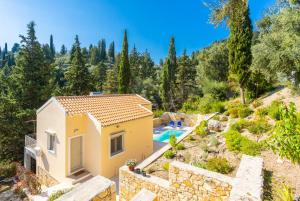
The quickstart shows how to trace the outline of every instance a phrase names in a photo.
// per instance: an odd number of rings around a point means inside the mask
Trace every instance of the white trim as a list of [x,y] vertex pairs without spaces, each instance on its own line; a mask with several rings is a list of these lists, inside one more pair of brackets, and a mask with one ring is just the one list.
[[100,134],[101,134],[101,130],[102,126],[101,127],[101,122],[96,119],[91,113],[87,113],[88,116],[90,120],[94,123]]
[[[69,149],[68,147],[69,153],[69,154],[68,158],[69,156],[68,163],[69,161],[68,166],[68,175],[71,175],[79,171],[84,169],[84,164],[85,166],[84,160],[85,162],[84,157],[85,159],[84,155],[85,151],[84,150],[84,135],[78,135],[70,137],[69,138],[68,143]],[[71,141],[74,137],[75,138],[78,137],[82,137],[82,148],[81,146],[82,150],[82,157],[81,159],[82,167],[72,172],[71,171]]]
[[44,109],[50,104],[53,102],[65,113],[66,113],[65,109],[59,102],[55,97],[53,97],[51,98],[39,108],[36,112],[37,115],[39,113]]
[[[55,155],[56,153],[56,152],[57,144],[56,146],[57,138],[56,140],[57,136],[56,133],[52,131],[46,130],[45,132],[47,136],[47,151],[50,153]],[[50,136],[54,137],[53,145],[53,149],[54,150],[50,149]]]
[[152,105],[152,102],[150,101],[138,94],[135,94],[135,95],[144,100],[150,104]]
[[[121,154],[125,153],[125,131],[123,130],[119,132],[117,132],[111,133],[109,137],[109,158],[111,159],[118,156],[123,155]],[[113,138],[120,137],[118,136],[122,136],[122,151],[113,155],[111,155],[111,139]]]
[[[153,115],[153,111],[150,110],[141,104],[138,104],[138,106],[142,108],[143,109],[144,109],[149,112]],[[150,115],[149,114],[149,116],[150,116]]]

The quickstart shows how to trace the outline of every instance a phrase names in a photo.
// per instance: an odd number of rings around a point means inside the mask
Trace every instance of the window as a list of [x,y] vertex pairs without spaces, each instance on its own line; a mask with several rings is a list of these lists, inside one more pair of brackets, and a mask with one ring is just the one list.
[[113,156],[124,151],[123,146],[124,146],[123,143],[123,139],[124,133],[120,133],[112,135],[111,134],[110,145],[110,150],[111,156]]
[[55,153],[55,146],[56,148],[55,141],[55,135],[54,133],[46,132],[47,134],[47,147],[48,151],[53,152],[51,153]]

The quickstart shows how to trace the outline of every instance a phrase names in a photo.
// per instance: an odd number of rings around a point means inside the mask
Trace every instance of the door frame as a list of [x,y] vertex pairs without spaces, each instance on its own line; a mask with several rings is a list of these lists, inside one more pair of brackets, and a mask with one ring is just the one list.
[[[84,143],[85,145],[84,140],[84,136],[82,135],[78,135],[70,137],[69,136],[69,141],[68,139],[69,145],[69,164],[68,171],[69,175],[71,175],[75,173],[84,169]],[[80,168],[72,172],[71,169],[71,143],[72,139],[76,138],[80,137],[81,137],[82,141],[81,139],[82,147],[81,145],[82,151],[82,155],[81,159],[82,161],[81,160],[82,164],[82,168]]]

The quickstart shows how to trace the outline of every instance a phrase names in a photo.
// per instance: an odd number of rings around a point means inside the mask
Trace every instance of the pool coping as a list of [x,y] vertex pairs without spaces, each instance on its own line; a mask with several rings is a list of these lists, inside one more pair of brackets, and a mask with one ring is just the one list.
[[[155,152],[139,164],[137,165],[137,169],[138,168],[142,169],[146,167],[161,156],[162,156],[164,152],[165,152],[171,148],[171,146],[168,142],[167,144],[157,151]],[[195,126],[191,127],[184,133],[179,137],[177,139],[177,143],[181,142],[181,141],[194,131],[196,127],[200,124],[200,122],[209,120],[219,113],[213,113],[206,116],[205,116],[203,120],[197,122]]]

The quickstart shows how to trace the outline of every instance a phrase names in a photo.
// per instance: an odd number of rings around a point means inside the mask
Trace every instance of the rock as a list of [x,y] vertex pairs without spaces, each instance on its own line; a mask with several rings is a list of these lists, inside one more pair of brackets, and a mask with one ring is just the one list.
[[218,132],[221,131],[222,125],[220,121],[211,119],[211,120],[208,121],[208,129],[211,130]]

